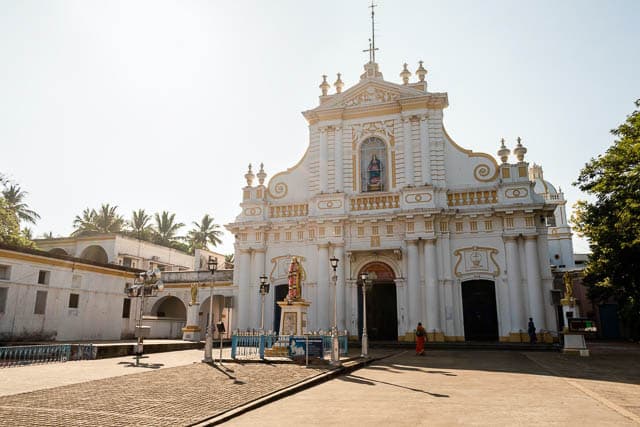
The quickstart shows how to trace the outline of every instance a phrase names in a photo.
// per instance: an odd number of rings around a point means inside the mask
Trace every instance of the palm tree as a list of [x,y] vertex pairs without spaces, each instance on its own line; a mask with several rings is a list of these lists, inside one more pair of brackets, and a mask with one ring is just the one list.
[[214,247],[222,242],[219,237],[222,233],[219,225],[214,223],[214,218],[207,214],[205,214],[200,223],[193,221],[194,228],[188,233],[187,238],[189,240],[190,244],[193,249],[207,249],[209,243]]
[[151,222],[152,217],[146,213],[145,209],[138,209],[137,211],[133,211],[132,214],[131,220],[127,223],[130,230],[129,231],[130,234],[140,240],[149,240],[151,229],[150,220]]
[[32,229],[28,227],[24,227],[21,231],[22,236],[29,240],[33,240],[33,231]]
[[23,202],[28,193],[22,190],[18,184],[10,184],[1,192],[9,209],[15,213],[20,220],[33,224],[35,224],[37,219],[40,219],[40,215],[34,211],[29,209],[27,204]]
[[159,244],[166,246],[170,246],[172,241],[176,239],[176,232],[185,225],[182,223],[175,223],[175,213],[171,214],[167,211],[163,211],[161,214],[155,213],[154,217],[156,223],[154,229],[154,240]]
[[108,204],[102,204],[99,210],[91,209],[87,208],[83,211],[81,216],[77,216],[74,220],[74,226],[76,229],[71,236],[83,236],[95,234],[102,234],[117,233],[121,231],[125,222],[124,218],[117,213],[117,206],[111,206]]
[[225,269],[233,269],[234,259],[234,254],[232,253],[230,254],[226,254],[225,257]]
[[85,208],[81,215],[76,215],[76,216],[73,222],[74,230],[71,235],[76,237],[89,235],[98,233],[96,225],[95,216],[97,215],[95,209]]
[[125,223],[124,217],[116,213],[118,206],[111,206],[108,204],[102,204],[100,208],[96,213],[96,224],[97,228],[100,233],[117,233],[121,231]]
[[42,234],[41,237],[43,239],[53,239],[55,238],[52,231],[50,231]]

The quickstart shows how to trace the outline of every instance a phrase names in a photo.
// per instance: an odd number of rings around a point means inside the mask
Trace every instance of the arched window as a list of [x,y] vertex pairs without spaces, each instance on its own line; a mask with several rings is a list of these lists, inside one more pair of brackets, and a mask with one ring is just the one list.
[[384,191],[387,189],[387,165],[388,167],[386,145],[382,139],[374,137],[370,137],[361,144],[360,155],[361,187],[361,192]]

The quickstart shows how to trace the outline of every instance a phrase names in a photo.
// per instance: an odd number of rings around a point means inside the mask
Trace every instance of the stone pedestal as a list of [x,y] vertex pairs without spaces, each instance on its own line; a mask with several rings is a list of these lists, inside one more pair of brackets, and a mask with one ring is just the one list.
[[564,333],[564,342],[563,353],[578,353],[582,356],[589,356],[589,351],[586,346],[584,335],[580,334],[568,333]]
[[199,321],[198,317],[199,313],[199,303],[195,303],[188,306],[187,313],[187,322],[186,327],[182,328],[183,334],[183,340],[195,342],[200,341],[201,337],[201,329],[199,326]]
[[280,335],[304,335],[307,331],[307,311],[310,303],[302,299],[290,302],[285,301],[287,300],[276,303],[281,307],[280,332]]
[[564,325],[565,325],[564,330],[566,332],[568,331],[569,319],[572,318],[580,317],[579,308],[575,304],[575,299],[572,298],[571,300],[567,300],[563,299],[562,301],[562,306]]

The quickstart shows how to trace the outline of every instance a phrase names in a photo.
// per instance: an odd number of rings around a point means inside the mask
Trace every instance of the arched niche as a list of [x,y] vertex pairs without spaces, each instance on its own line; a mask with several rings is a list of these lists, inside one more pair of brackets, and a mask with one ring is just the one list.
[[377,192],[389,190],[389,176],[390,164],[387,146],[384,140],[378,137],[368,137],[362,141],[359,148],[360,168],[360,188],[361,192]]
[[106,264],[108,263],[108,256],[106,251],[101,246],[97,245],[91,245],[84,249],[79,257],[81,258],[99,263]]
[[54,248],[50,250],[49,249],[49,253],[53,255],[60,256],[69,256],[69,253],[65,250],[61,248]]

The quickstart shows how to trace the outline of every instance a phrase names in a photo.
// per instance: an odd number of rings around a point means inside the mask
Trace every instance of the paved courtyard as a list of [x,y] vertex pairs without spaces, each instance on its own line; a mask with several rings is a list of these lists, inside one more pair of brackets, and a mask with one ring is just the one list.
[[451,425],[555,425],[620,426],[640,424],[640,346],[613,352],[595,348],[591,359],[554,353],[477,351],[432,351],[425,357],[417,357],[408,352],[381,360],[367,367],[252,411],[231,420],[228,424],[232,426],[279,425],[370,425],[376,426]]
[[[615,345],[592,345],[593,358],[582,358],[555,353],[487,351],[458,351],[432,350],[424,357],[416,357],[409,351],[373,351],[375,357],[386,357],[366,367],[245,413],[226,424],[239,426],[274,425],[513,425],[640,425],[640,345]],[[309,368],[293,364],[229,363],[223,370],[199,363],[203,351],[188,350],[176,352],[152,354],[143,360],[145,367],[133,367],[131,357],[0,369],[0,426],[186,426],[249,403],[279,390],[326,373],[326,369],[318,366]]]
[[[3,377],[0,401],[0,425],[15,426],[173,426],[188,425],[283,388],[326,372],[324,367],[306,368],[300,365],[251,363],[243,364],[225,364],[225,368],[216,368],[199,362],[203,351],[185,351],[150,355],[143,360],[147,367],[132,367],[132,357],[1,369],[0,377]],[[69,383],[55,388],[55,383]],[[39,378],[43,378],[43,384],[38,384]]]

